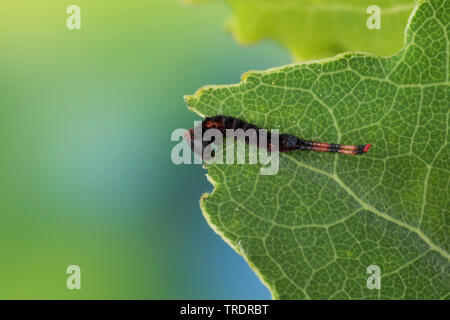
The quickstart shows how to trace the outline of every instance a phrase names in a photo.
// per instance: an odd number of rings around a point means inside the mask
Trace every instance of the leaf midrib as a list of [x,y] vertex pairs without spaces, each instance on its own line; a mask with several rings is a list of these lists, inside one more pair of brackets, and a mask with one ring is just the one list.
[[348,187],[338,176],[336,172],[330,173],[313,167],[303,163],[291,156],[286,154],[284,157],[292,161],[297,165],[321,175],[323,175],[333,180],[353,198],[360,204],[362,208],[375,214],[389,221],[407,229],[412,232],[416,234],[433,250],[437,252],[446,258],[450,261],[450,254],[430,240],[419,228],[410,225],[398,219],[394,218],[372,206],[356,195],[351,188]]

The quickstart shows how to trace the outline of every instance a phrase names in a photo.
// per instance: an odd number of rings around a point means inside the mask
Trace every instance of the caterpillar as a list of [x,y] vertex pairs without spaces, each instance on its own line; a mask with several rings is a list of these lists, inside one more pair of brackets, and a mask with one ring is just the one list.
[[[331,152],[350,155],[359,155],[368,152],[372,144],[358,145],[344,145],[311,141],[295,137],[295,136],[287,134],[279,134],[279,152],[287,152],[297,150],[307,150],[321,152]],[[232,129],[234,130],[241,129],[245,131],[249,129],[254,129],[257,134],[257,139],[259,140],[259,128],[242,120],[227,116],[218,115],[220,116],[208,117],[203,120],[200,125],[203,133],[204,132],[209,129],[217,129],[225,135],[227,129]],[[186,133],[184,137],[189,144],[192,150],[194,150],[194,129],[190,129]],[[202,151],[213,142],[207,141],[202,141]],[[267,142],[267,150],[271,152],[271,144]],[[268,132],[267,141],[270,141],[270,132]],[[246,137],[246,143],[248,143],[248,139]]]

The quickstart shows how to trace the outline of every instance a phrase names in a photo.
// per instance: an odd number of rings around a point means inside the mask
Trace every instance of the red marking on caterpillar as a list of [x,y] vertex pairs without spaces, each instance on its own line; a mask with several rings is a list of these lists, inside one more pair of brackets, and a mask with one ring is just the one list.
[[[287,134],[279,134],[279,152],[287,152],[297,150],[307,150],[321,152],[331,152],[350,155],[357,155],[365,153],[369,151],[371,144],[361,145],[344,145],[325,143],[306,140]],[[257,136],[257,140],[259,141],[259,128],[236,118],[225,116],[216,116],[205,118],[201,124],[202,133],[209,129],[217,129],[225,135],[227,129],[234,129],[232,130],[242,129],[245,131],[249,129],[255,129]],[[194,129],[190,129],[184,136],[185,140],[190,141],[191,150],[194,150]],[[202,141],[202,151],[212,142],[208,141]],[[267,150],[271,151],[271,144],[267,142]],[[270,132],[268,132],[267,141],[270,141]],[[246,141],[248,143],[247,138]]]
[[369,148],[370,150],[371,144],[366,144],[364,147],[363,151],[364,153],[368,152]]

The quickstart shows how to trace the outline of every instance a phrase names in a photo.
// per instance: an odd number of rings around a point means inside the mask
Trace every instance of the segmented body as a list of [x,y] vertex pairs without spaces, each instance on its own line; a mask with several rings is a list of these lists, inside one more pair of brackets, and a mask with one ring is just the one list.
[[[356,155],[366,153],[371,146],[370,144],[362,145],[342,145],[311,141],[295,137],[295,136],[287,134],[279,134],[279,152],[287,152],[297,150],[308,150],[322,152],[332,152],[351,155]],[[260,128],[236,118],[225,116],[213,116],[204,119],[201,124],[203,133],[204,132],[209,129],[218,129],[224,135],[226,135],[226,129],[232,129],[234,130],[241,129],[245,131],[249,129],[255,129],[258,135]],[[193,150],[194,133],[194,129],[190,129],[185,138],[191,140],[191,147]],[[270,152],[271,148],[270,140],[271,141],[270,131],[267,132],[267,148]],[[202,150],[212,142],[206,141],[208,142],[203,142]],[[245,140],[248,144],[248,139]]]

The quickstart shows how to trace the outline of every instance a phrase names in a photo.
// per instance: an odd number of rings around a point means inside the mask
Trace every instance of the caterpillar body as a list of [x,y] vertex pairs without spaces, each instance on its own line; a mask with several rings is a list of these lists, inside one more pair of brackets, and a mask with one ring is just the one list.
[[[321,152],[331,152],[349,155],[360,155],[369,151],[371,144],[359,145],[345,145],[312,141],[303,139],[287,134],[279,134],[279,152],[288,152],[298,150],[305,150]],[[209,129],[218,129],[225,136],[227,128],[235,130],[240,129],[244,130],[253,129],[257,132],[257,140],[260,140],[259,133],[260,128],[241,120],[232,117],[219,115],[219,116],[208,117],[203,120],[200,125],[203,133],[204,132]],[[184,138],[190,143],[191,150],[194,150],[194,135],[195,129],[189,129]],[[210,144],[214,141],[202,141],[202,151]],[[271,152],[272,146],[268,141],[267,146],[267,150]],[[270,132],[267,132],[267,141],[271,140]],[[248,137],[246,137],[246,141],[248,144]]]

